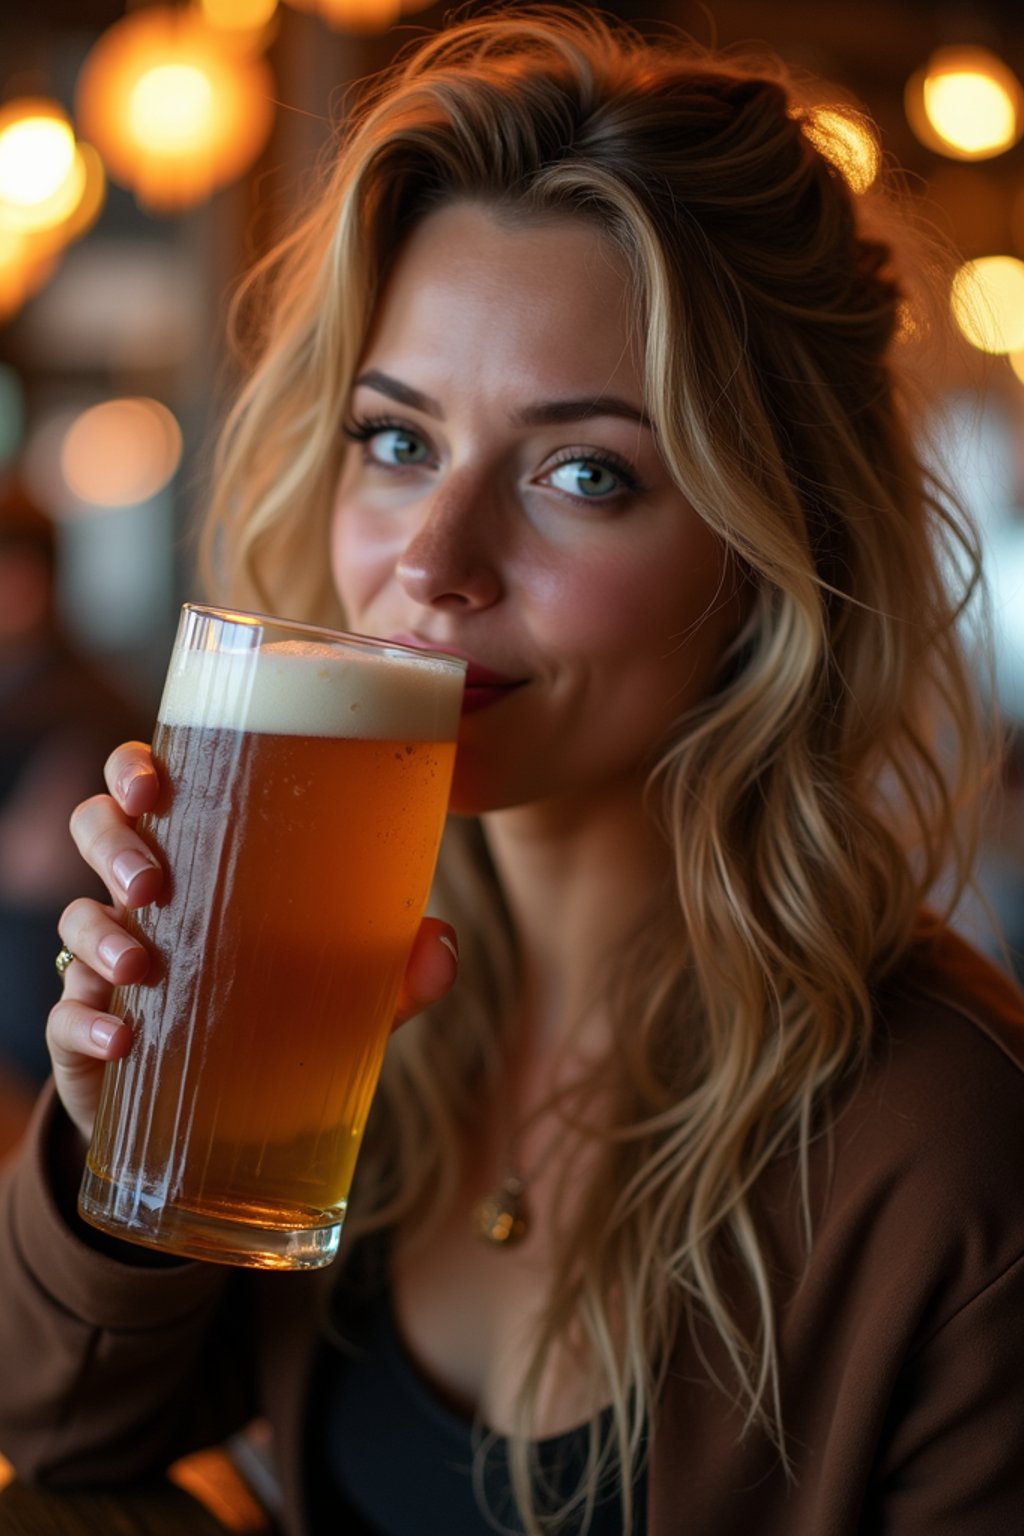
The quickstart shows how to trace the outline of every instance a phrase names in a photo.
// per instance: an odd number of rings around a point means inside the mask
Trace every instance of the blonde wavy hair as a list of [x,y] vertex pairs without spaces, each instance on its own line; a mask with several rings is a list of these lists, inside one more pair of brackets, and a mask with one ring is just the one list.
[[[616,1040],[614,1111],[594,1130],[587,1112],[607,1078],[584,1085],[563,1112],[602,1149],[562,1244],[510,1446],[517,1507],[530,1534],[591,1509],[608,1479],[620,1478],[627,1531],[634,1529],[631,1495],[675,1335],[699,1315],[725,1344],[747,1427],[771,1435],[786,1461],[772,1290],[756,1218],[756,1182],[772,1159],[795,1152],[802,1170],[806,1242],[813,1238],[807,1171],[810,1145],[872,1046],[871,988],[908,948],[935,880],[952,867],[952,900],[970,872],[973,803],[987,753],[958,624],[978,580],[976,543],[920,455],[916,359],[934,324],[911,284],[935,266],[890,187],[855,196],[808,97],[777,62],[716,56],[685,42],[650,43],[619,22],[557,8],[529,8],[475,17],[423,40],[367,88],[351,112],[312,211],[251,276],[240,309],[255,362],[221,437],[204,552],[219,598],[312,620],[343,622],[327,569],[328,520],[343,449],[340,426],[370,317],[403,237],[433,208],[468,198],[520,219],[556,215],[591,220],[628,256],[646,348],[647,401],[671,475],[746,571],[756,597],[708,698],[682,718],[651,770],[647,802],[667,841],[666,888],[645,933],[608,965]],[[436,903],[459,927],[461,980],[453,996],[401,1031],[391,1047],[361,1163],[350,1234],[433,1221],[453,1196],[481,1087],[500,1067],[517,978],[513,938],[479,825],[453,823],[443,856]],[[566,1338],[580,1346],[611,1419],[593,1418],[586,1472],[568,1503],[550,1499],[532,1465],[530,1443],[546,1353]],[[757,1329],[744,1334],[721,1265],[727,1253],[751,1292]]]

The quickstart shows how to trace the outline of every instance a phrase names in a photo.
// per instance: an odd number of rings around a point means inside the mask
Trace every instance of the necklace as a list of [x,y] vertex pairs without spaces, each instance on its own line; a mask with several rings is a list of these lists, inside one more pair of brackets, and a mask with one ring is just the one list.
[[[521,1165],[523,1140],[532,1117],[528,1117],[507,1139],[508,1171],[498,1186],[485,1194],[474,1203],[469,1216],[470,1229],[488,1245],[498,1248],[512,1247],[523,1241],[530,1231],[531,1221],[526,1202],[527,1185],[548,1160],[548,1148],[525,1172]],[[508,1114],[508,1105],[503,1101],[498,1112],[504,1120]]]
[[510,1170],[499,1185],[476,1201],[470,1213],[469,1222],[472,1231],[486,1243],[499,1249],[516,1246],[528,1236],[531,1230],[532,1220],[526,1197],[528,1186],[548,1164],[553,1156],[564,1143],[570,1126],[562,1119],[529,1167],[524,1170],[520,1162],[522,1145],[527,1133],[537,1122],[536,1110],[518,1129],[511,1138],[509,1153]]
[[526,1183],[520,1175],[510,1172],[498,1189],[487,1194],[474,1205],[470,1219],[472,1229],[483,1240],[496,1247],[507,1247],[520,1243],[531,1229],[525,1202]]
[[[487,1193],[474,1204],[470,1216],[470,1228],[488,1244],[500,1248],[515,1246],[526,1238],[531,1229],[531,1219],[526,1198],[527,1187],[547,1165],[558,1148],[564,1144],[566,1129],[564,1125],[559,1128],[529,1169],[524,1171],[517,1167],[517,1160],[512,1161],[512,1169],[497,1188]],[[522,1128],[514,1139],[512,1158],[524,1135]]]

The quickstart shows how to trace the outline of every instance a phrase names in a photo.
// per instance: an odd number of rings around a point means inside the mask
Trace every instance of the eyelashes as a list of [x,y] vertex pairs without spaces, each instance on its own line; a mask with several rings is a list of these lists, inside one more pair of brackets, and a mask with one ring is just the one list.
[[[422,436],[399,422],[383,418],[351,419],[343,425],[343,431],[348,440],[363,444],[365,461],[385,470],[398,470],[417,467],[430,462],[430,446]],[[382,456],[369,445],[391,438],[395,456],[391,458]]]
[[416,436],[399,422],[388,418],[350,417],[342,424],[342,430],[345,437],[351,441],[359,443],[366,443],[379,433],[388,430],[405,433],[410,436]]
[[579,499],[604,500],[624,491],[634,494],[642,493],[645,488],[630,465],[616,455],[603,450],[583,450],[565,449],[558,455],[543,476],[545,482],[551,481],[558,471],[575,465],[588,471],[595,468],[615,477],[620,483],[618,490],[588,495],[582,491],[566,493],[577,495]]
[[[577,503],[611,506],[626,497],[642,495],[647,489],[631,465],[615,453],[603,449],[566,447],[555,454],[534,481]],[[433,448],[425,437],[401,421],[389,416],[350,416],[342,425],[343,434],[351,442],[362,445],[364,462],[385,472],[396,472],[428,466],[434,461]]]

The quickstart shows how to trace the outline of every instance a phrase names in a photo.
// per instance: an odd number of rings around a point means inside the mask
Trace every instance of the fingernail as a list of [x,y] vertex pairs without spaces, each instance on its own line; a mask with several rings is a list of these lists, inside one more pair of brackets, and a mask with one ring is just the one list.
[[116,967],[118,961],[129,951],[137,950],[139,946],[125,934],[105,936],[98,944],[98,953],[101,958],[110,969]]
[[90,1028],[90,1037],[95,1044],[103,1049],[108,1048],[117,1031],[119,1024],[98,1017],[93,1022]]
[[144,767],[136,766],[124,771],[117,779],[117,786],[119,798],[126,802],[135,783],[150,776],[150,770]]
[[457,941],[452,935],[445,934],[438,935],[439,941],[451,954],[454,960],[458,963],[459,956],[458,951]]
[[132,883],[142,874],[157,867],[154,862],[135,850],[120,853],[112,862],[113,873],[127,896],[130,892]]

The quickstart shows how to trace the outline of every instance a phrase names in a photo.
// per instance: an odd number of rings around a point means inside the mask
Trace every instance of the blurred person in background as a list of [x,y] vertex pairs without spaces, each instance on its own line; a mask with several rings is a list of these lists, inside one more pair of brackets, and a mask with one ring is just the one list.
[[81,863],[67,826],[74,805],[103,785],[98,765],[116,742],[142,733],[141,715],[108,678],[75,647],[57,617],[58,534],[52,520],[16,479],[0,482],[0,978],[0,1151],[14,1139],[21,1121],[49,1068],[39,1022],[59,995],[60,984],[53,962],[51,934],[63,908],[81,889]]

